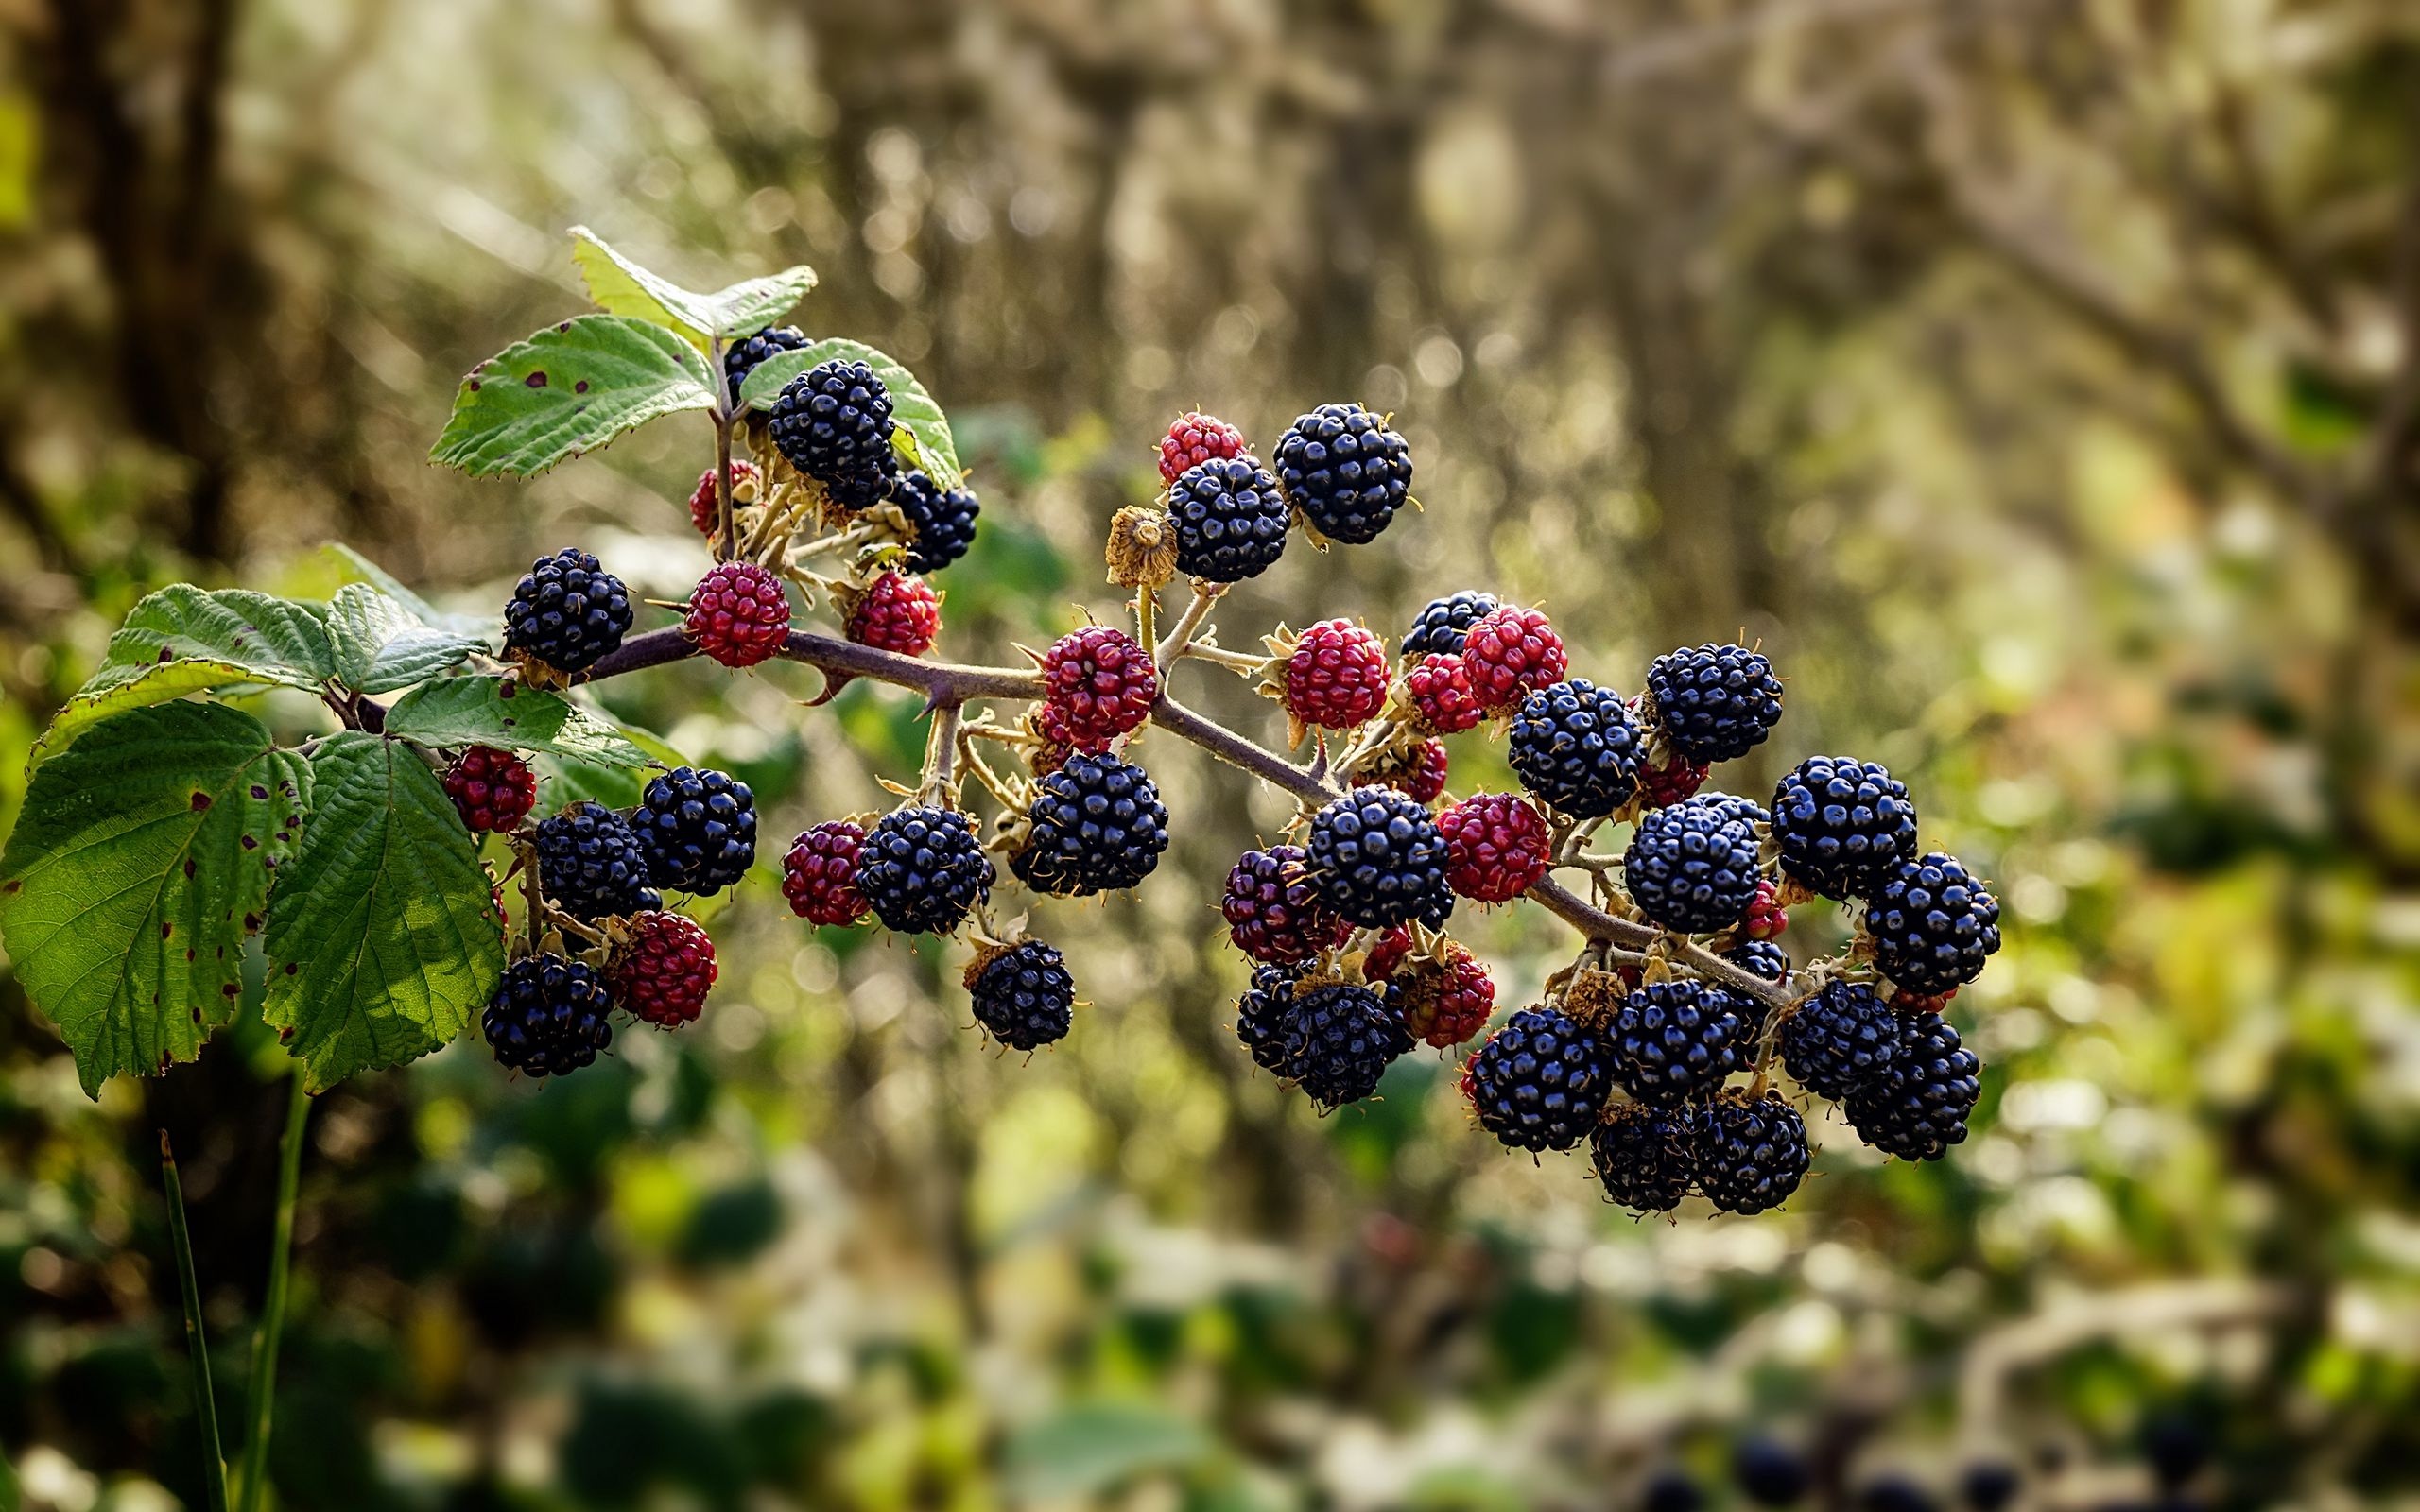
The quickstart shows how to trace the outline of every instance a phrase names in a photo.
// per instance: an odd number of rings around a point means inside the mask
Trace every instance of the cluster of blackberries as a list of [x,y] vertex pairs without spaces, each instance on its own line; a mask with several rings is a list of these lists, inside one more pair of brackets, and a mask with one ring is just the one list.
[[1279,559],[1297,523],[1319,543],[1364,544],[1375,539],[1409,499],[1413,467],[1407,442],[1379,416],[1355,403],[1326,404],[1298,417],[1280,438],[1268,466],[1253,454],[1236,426],[1191,411],[1173,421],[1158,449],[1167,518],[1175,532],[1175,568],[1204,583],[1228,584],[1259,576]]
[[1253,974],[1253,986],[1236,1004],[1236,1032],[1257,1064],[1292,1082],[1324,1108],[1338,1108],[1372,1096],[1389,1064],[1414,1045],[1402,1019],[1381,993],[1365,985],[1306,976],[1285,966],[1264,966]]
[[757,820],[751,788],[726,773],[682,766],[651,779],[635,807],[620,812],[594,800],[577,800],[535,827],[533,840],[541,885],[547,898],[573,918],[585,922],[658,908],[665,889],[707,896],[737,883],[753,863]]
[[482,1017],[483,1034],[499,1063],[535,1077],[561,1074],[590,1065],[612,1041],[611,1012],[617,1007],[654,1026],[673,1030],[698,1019],[718,972],[715,949],[704,929],[683,915],[648,910],[616,922],[592,962],[547,952],[526,956],[509,965]]

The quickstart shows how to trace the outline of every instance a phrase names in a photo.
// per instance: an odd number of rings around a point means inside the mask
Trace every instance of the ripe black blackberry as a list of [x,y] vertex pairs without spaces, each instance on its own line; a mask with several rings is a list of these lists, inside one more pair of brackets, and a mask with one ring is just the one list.
[[482,1016],[482,1032],[499,1064],[533,1076],[562,1074],[590,1065],[613,1039],[609,1016],[614,1005],[603,976],[591,967],[551,953],[526,957],[508,966]]
[[967,818],[956,811],[913,804],[890,812],[874,824],[858,850],[856,885],[882,925],[902,933],[947,934],[956,929],[978,902],[987,899],[995,872]]
[[730,398],[735,404],[748,377],[764,360],[783,352],[804,350],[811,344],[809,338],[794,326],[766,327],[728,348],[724,354],[724,365]]
[[914,538],[906,562],[909,572],[927,576],[964,557],[974,540],[981,503],[974,491],[966,489],[943,490],[921,470],[908,471],[892,487],[890,498],[903,513]]
[[1042,941],[1028,941],[981,958],[969,969],[966,981],[976,1019],[993,1038],[1012,1050],[1028,1051],[1063,1039],[1071,1027],[1076,985],[1058,949]]
[[1749,826],[1753,829],[1771,825],[1771,813],[1765,806],[1744,797],[1718,792],[1701,792],[1692,796],[1695,799],[1711,807],[1727,818]]
[[1170,486],[1167,505],[1177,541],[1176,564],[1179,570],[1204,582],[1232,583],[1258,576],[1280,558],[1286,546],[1291,514],[1272,476],[1249,455],[1230,458],[1213,458],[1191,467]]
[[724,772],[682,766],[650,780],[630,818],[648,867],[648,881],[656,886],[708,896],[742,880],[753,861],[758,821],[750,787]]
[[1612,1201],[1641,1213],[1668,1211],[1677,1207],[1694,1184],[1685,1122],[1668,1110],[1633,1102],[1613,1108],[1591,1133],[1591,1153],[1595,1170]]
[[1669,1105],[1714,1088],[1739,1066],[1740,1024],[1733,993],[1690,979],[1675,977],[1644,985],[1631,993],[1606,1027],[1607,1061],[1613,1076],[1632,1097],[1642,1103]]
[[1869,1145],[1904,1160],[1931,1161],[1966,1138],[1967,1119],[1979,1095],[1979,1060],[1963,1047],[1957,1030],[1937,1013],[1916,1012],[1898,1016],[1901,1039],[1887,1073],[1843,1099],[1843,1108],[1859,1138]]
[[1331,984],[1314,988],[1294,998],[1280,1021],[1284,1057],[1282,1074],[1293,1078],[1305,1093],[1325,1108],[1335,1108],[1372,1095],[1391,1060],[1410,1048],[1410,1040],[1378,993],[1359,985]]
[[1738,924],[1757,897],[1758,843],[1749,825],[1728,815],[1722,805],[1695,797],[1678,804],[1650,812],[1639,820],[1624,857],[1623,882],[1634,902],[1650,920],[1678,932],[1698,933],[1725,929]]
[[1150,777],[1138,766],[1111,754],[1078,751],[1038,783],[1030,805],[1028,836],[1010,861],[1015,874],[1036,889],[1058,896],[1078,897],[1134,886],[1154,868],[1168,843],[1167,813]]
[[1540,1005],[1515,1012],[1473,1053],[1461,1083],[1481,1126],[1508,1146],[1534,1151],[1571,1148],[1596,1127],[1609,1090],[1605,1045],[1597,1034],[1556,1008]]
[[1272,457],[1274,472],[1288,502],[1322,538],[1359,545],[1375,540],[1409,498],[1413,467],[1405,438],[1387,427],[1384,418],[1352,403],[1324,404],[1297,418],[1279,439]]
[[1742,756],[1763,741],[1781,716],[1783,689],[1765,656],[1737,644],[1708,644],[1668,652],[1651,662],[1644,684],[1653,716],[1673,749],[1691,764],[1703,765]]
[[1236,1001],[1235,1029],[1239,1040],[1261,1068],[1282,1075],[1288,1074],[1287,1022],[1294,1001],[1295,973],[1286,967],[1267,966],[1254,970],[1250,987]]
[[1772,806],[1772,828],[1786,875],[1816,893],[1840,900],[1865,896],[1893,864],[1915,854],[1917,814],[1905,786],[1879,765],[1844,757],[1816,756],[1806,761],[1778,782]]
[[1501,606],[1495,594],[1467,589],[1431,601],[1421,610],[1403,638],[1400,649],[1405,661],[1414,661],[1427,654],[1456,654],[1461,651],[1468,629],[1473,623]]
[[1511,727],[1507,760],[1524,786],[1548,807],[1574,818],[1602,818],[1622,805],[1636,792],[1642,739],[1622,698],[1582,679],[1571,679],[1532,692],[1524,698]]
[[892,404],[883,380],[864,362],[834,358],[789,381],[769,411],[769,436],[776,449],[799,472],[823,485],[835,504],[845,509],[862,509],[879,502],[889,493],[898,470],[892,444]]
[[1869,901],[1863,925],[1874,943],[1876,967],[1896,986],[1918,995],[1941,995],[1977,978],[1999,945],[1999,903],[1955,857],[1934,851],[1889,870]]
[[1871,988],[1859,983],[1833,980],[1797,1006],[1778,1030],[1777,1044],[1786,1071],[1816,1095],[1839,1100],[1883,1081],[1900,1054],[1904,1034],[1897,1016]]
[[1381,787],[1358,787],[1322,807],[1312,818],[1305,847],[1306,874],[1333,911],[1356,925],[1379,929],[1410,922],[1438,926],[1451,912],[1455,899],[1445,876],[1447,847],[1426,808],[1402,792]]
[[583,671],[620,645],[632,622],[632,609],[623,582],[602,569],[595,556],[568,546],[554,555],[538,558],[516,585],[505,610],[506,647],[566,676]]
[[1297,846],[1278,845],[1267,850],[1248,850],[1237,859],[1228,876],[1220,908],[1234,943],[1257,962],[1288,965],[1304,962],[1322,950],[1342,944],[1352,932],[1350,924],[1331,913],[1302,871],[1303,852]]
[[648,883],[648,865],[637,836],[623,815],[594,800],[577,800],[537,825],[532,838],[544,894],[576,920],[591,921],[610,916],[625,916],[660,908],[661,895]]
[[1737,1089],[1722,1092],[1689,1111],[1693,1161],[1700,1191],[1720,1211],[1746,1215],[1760,1213],[1783,1202],[1796,1190],[1810,1165],[1810,1152],[1804,1121],[1797,1110],[1772,1090],[1757,1097]]

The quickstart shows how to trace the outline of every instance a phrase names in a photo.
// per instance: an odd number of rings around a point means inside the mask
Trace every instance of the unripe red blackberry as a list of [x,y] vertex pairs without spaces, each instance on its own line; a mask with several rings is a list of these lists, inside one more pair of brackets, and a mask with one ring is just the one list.
[[1078,748],[1098,749],[1145,723],[1159,694],[1160,681],[1152,655],[1120,628],[1097,625],[1084,627],[1058,639],[1045,655],[1042,665],[1047,708],[1055,729]]
[[1353,924],[1374,929],[1413,922],[1438,925],[1450,914],[1455,900],[1444,875],[1445,845],[1426,809],[1390,788],[1357,787],[1317,811],[1310,823],[1305,847],[1306,874],[1331,908]]
[[474,746],[463,751],[442,775],[441,782],[467,827],[475,833],[510,831],[517,827],[532,807],[536,793],[536,778],[527,764],[515,753],[491,747]]
[[1730,1090],[1691,1110],[1692,1160],[1699,1189],[1719,1211],[1749,1216],[1781,1204],[1799,1187],[1811,1161],[1803,1116],[1772,1090],[1757,1097],[1743,1090]]
[[1465,635],[1461,655],[1473,694],[1482,711],[1489,714],[1511,714],[1528,693],[1563,680],[1569,662],[1562,640],[1543,611],[1506,605],[1474,622]]
[[1693,980],[1678,977],[1646,984],[1633,992],[1615,1015],[1604,1035],[1611,1073],[1632,1097],[1643,1103],[1671,1104],[1711,1090],[1738,1067],[1739,1024],[1732,993]]
[[799,833],[784,859],[783,891],[794,914],[818,926],[853,926],[869,912],[867,902],[855,884],[865,832],[861,826],[850,820],[826,821]]
[[1228,875],[1220,909],[1234,943],[1252,958],[1269,964],[1292,965],[1306,961],[1321,951],[1340,945],[1351,935],[1351,925],[1329,910],[1302,871],[1303,850],[1288,844],[1243,852]]
[[847,640],[909,657],[922,656],[934,644],[940,626],[940,600],[926,581],[896,571],[885,571],[851,604],[843,630]]
[[[1638,778],[1639,796],[1643,807],[1653,809],[1671,806],[1686,800],[1699,792],[1711,774],[1708,766],[1689,763],[1676,754],[1661,762],[1641,765]],[[1635,718],[1637,705],[1634,702],[1633,713]]]
[[1297,418],[1280,438],[1271,456],[1273,467],[1288,502],[1320,536],[1350,545],[1374,541],[1409,499],[1413,466],[1404,438],[1387,427],[1384,418],[1352,403],[1324,404]]
[[1778,782],[1772,806],[1772,825],[1785,874],[1822,896],[1842,899],[1865,897],[1898,862],[1915,855],[1917,814],[1905,786],[1879,765],[1844,757],[1818,756],[1809,758]]
[[1467,589],[1431,601],[1420,611],[1403,639],[1401,652],[1408,659],[1437,653],[1461,653],[1467,630],[1474,622],[1501,607],[1495,595]]
[[1413,663],[1404,674],[1404,696],[1412,714],[1414,727],[1427,735],[1453,734],[1475,727],[1483,716],[1461,656],[1454,653],[1433,653]]
[[591,966],[551,953],[529,956],[508,965],[482,1016],[482,1032],[499,1064],[536,1077],[565,1074],[590,1065],[612,1040],[611,997],[602,978]]
[[1303,631],[1285,663],[1282,685],[1283,702],[1289,714],[1305,725],[1339,730],[1353,729],[1377,714],[1385,703],[1392,673],[1384,644],[1375,634],[1342,618],[1318,622]]
[[673,1029],[698,1019],[718,971],[712,939],[697,922],[676,913],[646,912],[630,919],[628,936],[614,952],[610,973],[616,1001],[640,1020],[661,1028]]
[[1720,806],[1700,797],[1668,808],[1651,811],[1640,819],[1624,857],[1623,881],[1634,902],[1649,919],[1675,932],[1702,933],[1731,928],[1742,919],[1756,897],[1758,846],[1749,825],[1728,816]]
[[1534,1151],[1570,1148],[1596,1127],[1610,1089],[1603,1043],[1595,1033],[1554,1007],[1540,1005],[1516,1011],[1470,1057],[1462,1085],[1481,1126],[1508,1146]]
[[1071,1027],[1076,986],[1059,950],[1042,941],[1027,941],[995,953],[969,967],[965,980],[976,1019],[992,1037],[1009,1049],[1029,1051],[1063,1039]]
[[[700,535],[711,541],[716,533],[718,510],[718,485],[717,468],[710,467],[703,471],[688,501],[688,507],[693,525]],[[744,459],[734,459],[731,464],[735,508],[747,502],[753,490],[761,487],[761,475],[754,464]]]
[[1481,794],[1448,806],[1437,816],[1437,826],[1446,844],[1446,879],[1453,891],[1481,903],[1501,903],[1519,896],[1546,873],[1550,860],[1550,835],[1545,817],[1526,799],[1513,794]]
[[1998,902],[1953,856],[1934,851],[1889,870],[1866,907],[1863,928],[1874,942],[1875,964],[1897,988],[1921,996],[1951,992],[1979,976],[2000,943]]
[[1744,646],[1708,644],[1674,650],[1656,659],[1648,671],[1645,691],[1655,720],[1672,749],[1687,762],[1708,764],[1742,756],[1761,743],[1781,716],[1783,688],[1766,657]]
[[1592,1163],[1611,1200],[1638,1213],[1667,1212],[1677,1207],[1693,1188],[1695,1178],[1685,1116],[1676,1111],[1631,1102],[1612,1108],[1590,1135]]
[[882,925],[901,933],[948,934],[956,930],[977,904],[988,898],[995,873],[970,823],[962,813],[912,803],[883,816],[868,833],[860,849],[856,879],[858,889]]
[[1291,515],[1271,476],[1248,455],[1201,462],[1171,483],[1167,509],[1177,538],[1177,569],[1206,583],[1232,583],[1258,576],[1277,561],[1285,550]]
[[1756,894],[1739,926],[1741,934],[1751,940],[1772,940],[1785,934],[1789,921],[1788,911],[1780,904],[1777,885],[1769,878],[1759,878]]
[[1408,747],[1387,751],[1363,770],[1366,780],[1400,790],[1423,804],[1432,803],[1443,793],[1449,775],[1449,755],[1442,740],[1423,738]]
[[1159,469],[1165,483],[1172,484],[1193,467],[1213,459],[1230,459],[1243,456],[1249,449],[1240,431],[1224,421],[1189,410],[1172,421],[1159,445]]
[[1010,859],[1014,874],[1037,890],[1066,898],[1133,887],[1153,869],[1168,843],[1167,813],[1151,781],[1142,768],[1115,756],[1080,750],[1036,786],[1028,816],[1028,830],[1024,843]]
[[733,669],[752,666],[773,656],[784,645],[791,620],[790,606],[781,580],[770,570],[751,561],[722,562],[710,569],[693,592],[683,626],[687,635],[711,659]]
[[1466,1042],[1483,1028],[1493,1010],[1496,988],[1483,965],[1457,941],[1444,940],[1432,954],[1390,967],[1385,979],[1387,1001],[1411,1037],[1435,1048],[1449,1048]]

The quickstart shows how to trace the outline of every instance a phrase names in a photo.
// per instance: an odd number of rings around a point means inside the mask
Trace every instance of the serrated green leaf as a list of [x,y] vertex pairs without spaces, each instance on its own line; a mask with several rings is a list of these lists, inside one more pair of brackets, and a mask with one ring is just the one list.
[[434,748],[484,745],[566,757],[585,763],[626,768],[643,768],[654,764],[647,752],[609,723],[554,693],[533,689],[501,677],[473,676],[428,682],[406,695],[387,713],[386,732]]
[[912,460],[945,490],[962,486],[963,473],[946,415],[917,378],[901,363],[871,346],[843,338],[825,338],[799,351],[775,354],[752,369],[742,387],[741,404],[748,408],[769,410],[784,387],[800,374],[835,358],[864,361],[885,384],[891,399],[895,426],[905,431],[913,443]]
[[372,585],[357,583],[341,587],[329,605],[329,630],[339,682],[359,692],[373,694],[412,686],[462,663],[481,644],[421,624],[405,606]]
[[474,840],[426,764],[406,744],[347,730],[325,740],[314,757],[314,818],[294,859],[280,868],[269,900],[265,942],[271,962],[264,1015],[303,1064],[310,1091],[319,1091],[359,1071],[402,1064],[442,1046],[458,1036],[493,991],[504,965],[502,927]]
[[[686,757],[653,732],[622,723],[610,726],[638,747],[648,765],[639,768],[559,754],[542,754],[534,765],[544,783],[544,805],[555,811],[577,799],[589,799],[614,808],[628,808],[637,803],[653,769],[691,765]],[[599,723],[607,723],[607,716],[592,709],[581,708],[580,712]]]
[[625,257],[584,226],[572,229],[574,259],[596,304],[606,311],[671,328],[702,351],[712,336],[734,337],[751,335],[792,309],[817,284],[815,270],[801,265],[769,276],[740,282],[711,294],[694,293]]
[[665,414],[709,407],[715,403],[714,381],[700,352],[679,335],[648,320],[612,315],[586,315],[537,333],[488,360],[462,381],[449,421],[431,453],[431,459],[478,476],[528,475],[603,446],[636,426]]
[[310,798],[310,769],[298,755],[278,749],[259,720],[226,706],[185,701],[139,710],[103,720],[36,773],[0,866],[0,932],[26,994],[58,1026],[73,1052],[87,1093],[116,1074],[153,1074],[195,1056],[212,1029],[230,1019],[239,996],[243,939],[262,919],[271,869],[292,855]]
[[320,608],[242,590],[206,590],[177,583],[153,593],[138,603],[110,643],[103,663],[68,700],[29,752],[28,768],[47,760],[93,725],[114,714],[214,688],[261,684],[316,690],[334,674],[333,652]]
[[502,631],[500,616],[479,616],[441,610],[370,558],[343,542],[330,541],[323,546],[323,552],[335,559],[348,581],[366,582],[379,589],[402,606],[421,624],[479,644],[482,648],[492,650],[500,643]]

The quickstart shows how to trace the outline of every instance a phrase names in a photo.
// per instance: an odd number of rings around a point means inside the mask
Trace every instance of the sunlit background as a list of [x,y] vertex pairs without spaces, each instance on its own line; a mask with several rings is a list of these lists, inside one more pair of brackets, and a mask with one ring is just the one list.
[[[1379,1101],[1326,1119],[1253,1070],[1227,1026],[1244,971],[1209,906],[1228,863],[1288,808],[1165,736],[1137,747],[1176,814],[1176,844],[1138,899],[1040,908],[1089,1000],[1065,1044],[1028,1059],[987,1050],[957,983],[962,950],[804,930],[771,884],[782,840],[914,773],[913,701],[865,685],[812,713],[813,673],[668,668],[613,685],[614,712],[756,784],[767,865],[712,918],[725,974],[702,1022],[674,1038],[626,1028],[610,1061],[555,1086],[508,1080],[475,1041],[332,1092],[313,1113],[272,1472],[288,1508],[1615,1508],[1685,1474],[1721,1505],[1734,1445],[1761,1433],[1809,1451],[1832,1505],[1891,1481],[1953,1505],[1962,1469],[2005,1461],[2042,1508],[2153,1504],[2144,1434],[2206,1446],[2192,1505],[2326,1508],[2420,1504],[2420,14],[2394,0],[8,0],[0,27],[0,825],[14,817],[26,747],[143,591],[176,578],[323,593],[337,537],[452,605],[491,609],[534,554],[579,542],[650,595],[680,598],[706,559],[680,504],[712,450],[703,423],[668,423],[528,484],[473,483],[424,463],[460,371],[582,300],[562,232],[578,222],[700,288],[798,261],[823,273],[798,323],[892,352],[950,408],[985,506],[975,553],[944,575],[947,653],[994,662],[1119,605],[1098,557],[1109,513],[1154,491],[1153,440],[1177,410],[1214,409],[1266,447],[1299,409],[1346,397],[1395,412],[1426,506],[1370,548],[1288,558],[1221,608],[1224,644],[1339,613],[1394,633],[1429,595],[1478,586],[1548,609],[1586,675],[1630,693],[1657,651],[1745,632],[1789,679],[1777,736],[1718,781],[1753,795],[1807,753],[1884,760],[1918,795],[1927,836],[1996,883],[2009,943],[1952,1013],[1988,1066],[1973,1137],[1940,1165],[1886,1164],[1824,1122],[1814,1177],[1782,1214],[1639,1223],[1602,1202],[1581,1157],[1515,1158],[1468,1125],[1442,1057],[1398,1062]],[[61,1043],[0,974],[0,1446],[30,1508],[142,1512],[199,1502],[199,1467],[151,1130],[178,1140],[230,1412],[263,1284],[285,1059],[256,1022],[167,1076],[83,1097]],[[1517,1006],[1576,943],[1543,913],[1466,909],[1461,928]],[[1187,699],[1276,740],[1273,708],[1205,666]],[[1456,790],[1507,785],[1499,744],[1456,737]],[[1803,961],[1844,936],[1847,920],[1803,908],[1789,941]]]

